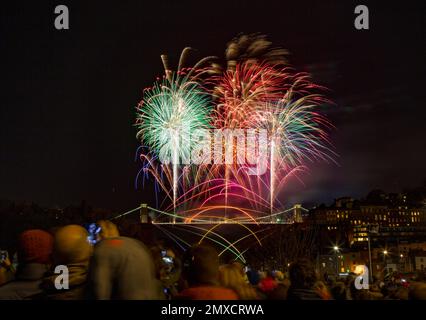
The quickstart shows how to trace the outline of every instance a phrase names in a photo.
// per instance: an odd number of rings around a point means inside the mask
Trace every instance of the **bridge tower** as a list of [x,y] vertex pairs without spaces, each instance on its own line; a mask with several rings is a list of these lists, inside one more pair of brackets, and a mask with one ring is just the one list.
[[296,223],[301,223],[303,222],[302,211],[302,205],[300,204],[295,204],[293,207],[293,221]]
[[147,204],[141,204],[140,213],[140,222],[144,224],[149,223],[148,209]]

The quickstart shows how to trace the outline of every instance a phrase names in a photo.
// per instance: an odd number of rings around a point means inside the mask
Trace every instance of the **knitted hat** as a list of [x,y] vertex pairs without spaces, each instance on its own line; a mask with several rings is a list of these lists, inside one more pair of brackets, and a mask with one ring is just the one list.
[[34,263],[49,264],[51,261],[51,257],[53,246],[53,237],[48,232],[41,230],[35,229],[33,230],[28,230],[20,234],[19,238],[18,249],[18,258],[20,263]]

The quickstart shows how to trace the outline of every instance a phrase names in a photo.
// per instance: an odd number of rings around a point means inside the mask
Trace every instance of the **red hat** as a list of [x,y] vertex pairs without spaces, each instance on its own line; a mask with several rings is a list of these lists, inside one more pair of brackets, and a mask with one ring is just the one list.
[[28,230],[20,234],[19,238],[18,249],[18,258],[20,263],[34,263],[49,264],[51,261],[51,257],[53,246],[53,239],[52,235],[45,231],[36,229],[34,230]]

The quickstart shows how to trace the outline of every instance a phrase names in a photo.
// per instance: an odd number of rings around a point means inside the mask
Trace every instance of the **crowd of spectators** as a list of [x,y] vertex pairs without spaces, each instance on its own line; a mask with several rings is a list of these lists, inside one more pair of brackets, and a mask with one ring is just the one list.
[[291,263],[287,271],[273,270],[257,270],[238,261],[221,261],[215,248],[206,242],[198,243],[184,252],[178,252],[159,243],[155,244],[144,241],[144,237],[121,236],[119,229],[115,224],[107,220],[97,221],[98,228],[95,239],[91,239],[88,229],[79,224],[72,224],[46,229],[31,229],[21,232],[17,240],[16,253],[3,251],[0,272],[0,299],[67,300],[97,299],[102,300],[116,299],[135,300],[169,299],[174,300],[357,300],[408,299],[421,300],[426,299],[426,284],[423,279],[418,278],[403,285],[381,279],[372,279],[369,289],[357,289],[355,285],[355,275],[340,279],[319,276],[309,259],[300,259]]

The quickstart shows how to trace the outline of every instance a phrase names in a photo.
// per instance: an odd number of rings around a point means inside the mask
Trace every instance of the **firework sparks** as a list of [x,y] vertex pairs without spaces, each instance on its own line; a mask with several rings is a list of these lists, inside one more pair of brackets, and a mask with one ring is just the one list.
[[209,126],[211,107],[208,96],[196,82],[188,81],[187,77],[182,77],[177,75],[156,84],[151,88],[144,91],[144,99],[140,104],[138,110],[138,120],[137,125],[139,129],[137,136],[142,138],[142,142],[157,154],[164,164],[172,163],[173,169],[173,203],[175,203],[177,197],[178,181],[178,165],[181,158],[185,164],[190,157],[191,151],[194,146],[190,138],[193,131],[208,128]]
[[[306,73],[296,73],[286,65],[286,50],[273,48],[263,35],[242,35],[231,41],[226,51],[226,68],[211,62],[209,67],[201,68],[215,57],[208,57],[201,60],[193,68],[183,69],[191,48],[184,48],[180,59],[177,73],[171,72],[167,56],[162,56],[165,72],[164,79],[145,91],[143,100],[138,109],[138,136],[150,152],[141,154],[144,176],[150,175],[154,177],[158,186],[172,202],[165,210],[173,209],[175,221],[177,206],[186,216],[184,221],[188,222],[213,208],[222,209],[226,220],[229,213],[251,217],[250,209],[263,214],[267,211],[270,217],[284,205],[277,199],[287,180],[307,170],[306,163],[318,160],[333,161],[334,155],[327,132],[332,126],[318,110],[318,106],[328,102],[318,91],[324,89],[311,82]],[[258,141],[258,152],[242,153],[245,160],[259,156],[261,146],[267,153],[267,168],[264,174],[253,175],[250,171],[251,161],[245,162],[218,163],[214,161],[200,164],[190,162],[193,150],[199,147],[199,141],[191,139],[193,131],[212,129],[222,130],[249,129],[267,131],[266,141]],[[225,139],[219,148],[232,158],[240,156],[238,147],[231,141]],[[249,143],[250,137],[246,132],[241,141]]]

